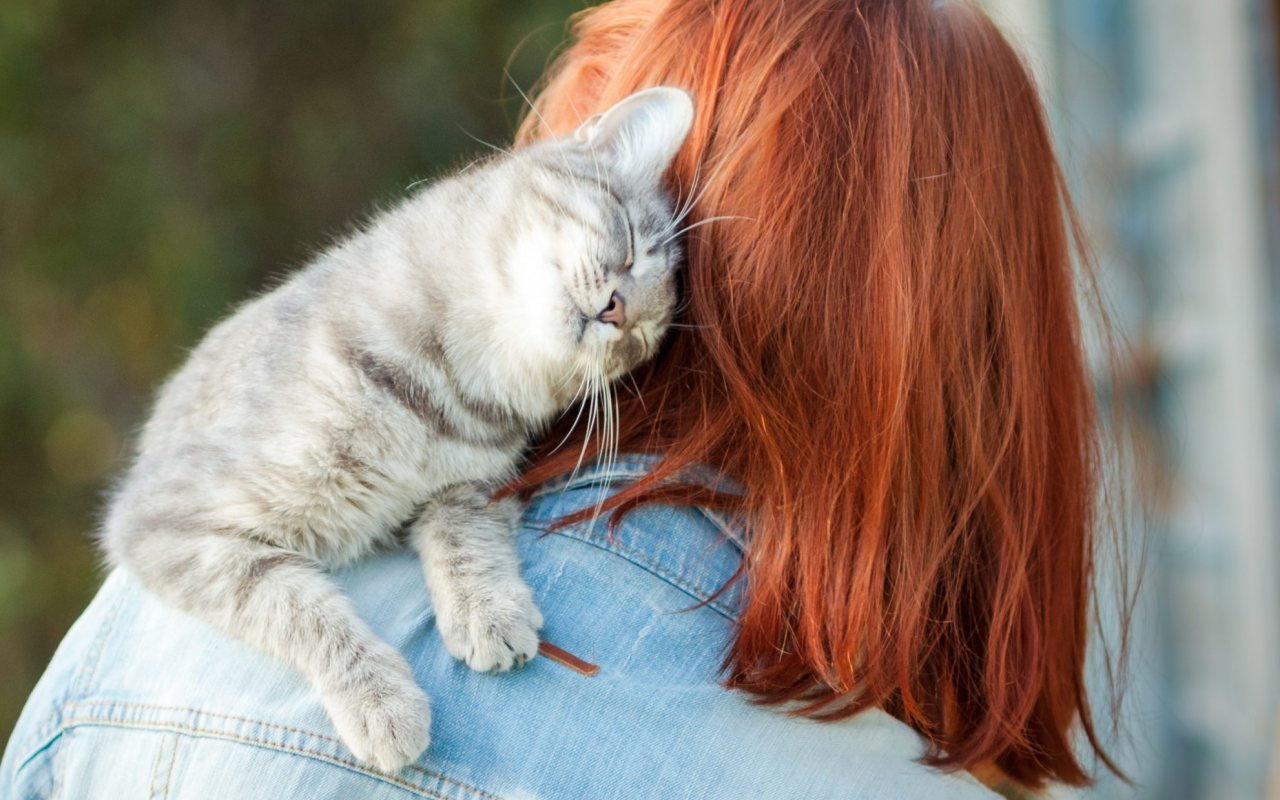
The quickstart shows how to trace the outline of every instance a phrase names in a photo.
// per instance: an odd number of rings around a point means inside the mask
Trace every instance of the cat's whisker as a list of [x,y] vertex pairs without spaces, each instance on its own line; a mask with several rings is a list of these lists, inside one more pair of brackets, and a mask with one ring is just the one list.
[[676,209],[673,213],[673,221],[669,224],[672,228],[678,224],[678,220],[683,218],[693,206],[697,199],[701,196],[698,191],[703,162],[699,160],[695,165],[695,170],[687,193],[677,197]]
[[669,236],[661,242],[659,246],[664,245],[687,232],[707,224],[720,221],[733,220],[743,220],[754,221],[754,218],[737,215],[721,215],[700,220],[682,228]]
[[589,151],[591,155],[593,166],[596,176],[596,183],[599,190],[603,191],[603,184],[602,173],[597,152],[595,148],[591,147]]
[[700,325],[685,323],[671,323],[666,327],[674,329],[700,330],[713,328],[715,326],[709,325]]
[[[569,410],[576,404],[578,409],[574,419],[562,440],[551,450],[551,454],[557,452],[570,439],[582,417],[583,409],[585,405],[585,395],[580,399],[586,384],[586,374],[584,373],[580,379],[578,387],[574,392],[573,399],[570,401]],[[565,413],[569,413],[567,408]]]
[[569,374],[561,381],[557,385],[554,392],[558,394],[561,389],[562,389],[573,379],[573,375]]
[[[553,132],[543,116],[532,101],[507,70],[503,74],[516,90],[524,102],[542,125],[543,129],[549,135]],[[572,218],[559,198],[553,194],[548,196],[555,206],[562,219]],[[563,151],[558,151],[559,160],[561,165],[567,172],[573,172],[567,157]]]
[[604,379],[602,370],[600,379],[601,389],[601,413],[602,417],[601,434],[601,455],[604,465],[608,468],[609,450],[613,427],[613,417],[610,399],[612,395],[612,385]]
[[603,435],[603,444],[606,467],[611,468],[612,452],[612,443],[615,433],[615,414],[613,401],[614,395],[612,384],[605,386],[604,396],[602,400],[604,416]]
[[695,184],[691,189],[690,195],[686,200],[684,204],[674,213],[666,229],[668,231],[672,230],[678,226],[692,211],[708,189],[709,185],[698,188]]
[[596,382],[597,369],[588,370],[588,386],[586,399],[590,402],[586,428],[583,435],[583,441],[577,461],[570,475],[568,483],[571,484],[576,480],[590,444],[592,434],[595,430],[598,406],[598,394]]
[[[607,480],[612,468],[609,455],[609,445],[613,423],[612,415],[609,401],[611,386],[604,375],[603,369],[600,369],[598,375],[601,423],[598,437],[597,472]],[[602,487],[593,514],[592,526],[599,519],[606,496],[606,492]]]
[[695,169],[687,195],[677,198],[676,209],[677,207],[676,215],[680,215],[687,213],[687,209],[698,190],[703,160],[699,160],[695,165]]
[[538,119],[542,125],[546,134],[552,134],[552,129],[538,109],[511,74],[509,70],[504,70],[504,75],[516,90],[530,110]]
[[597,188],[612,194],[612,188],[609,182],[607,171],[602,171],[599,159],[599,154],[597,150],[593,145],[588,148],[596,175]]
[[[474,135],[460,124],[456,126],[465,135],[472,140],[501,154],[510,155],[512,151],[510,149],[499,146],[482,139]],[[414,184],[422,182],[418,181]]]
[[697,178],[701,166],[700,162],[695,168],[695,178],[694,185],[691,189],[690,196],[674,215],[664,230],[660,235],[665,237],[673,230],[694,210],[698,203],[713,184],[716,172],[714,171],[701,188],[695,194],[693,190],[697,188]]
[[615,468],[619,458],[620,442],[620,430],[619,419],[620,413],[617,389],[611,384],[609,388],[609,393],[612,409],[611,414],[612,442],[610,460],[610,472]]
[[[607,479],[612,472],[616,463],[617,437],[615,398],[612,385],[605,379],[601,370],[599,381],[602,390],[601,405],[601,428],[600,443],[597,461],[599,473]],[[598,498],[592,517],[592,527],[599,520],[606,497],[606,492],[602,490]]]
[[[604,443],[605,451],[605,467],[602,473],[607,476],[613,473],[617,463],[619,434],[618,427],[618,415],[615,385],[611,382],[604,382],[605,395],[602,401],[604,405],[606,414],[606,422]],[[605,499],[603,494],[601,500]]]
[[[638,384],[635,379],[633,374],[627,373],[624,377],[630,384],[629,389],[639,402],[643,411],[647,412],[647,408],[644,401],[643,395]],[[646,355],[648,355],[648,349],[646,344]]]
[[[548,135],[553,135],[554,131],[533,102],[510,73],[509,70],[504,69],[504,75],[516,90],[524,102],[539,121],[544,131]],[[567,157],[563,151],[558,152],[562,165],[567,171],[572,171]]]
[[[691,187],[689,201],[680,206],[680,210],[674,215],[663,236],[676,228],[694,209],[705,194],[714,184],[719,172],[732,162],[738,151],[745,145],[745,141],[739,141],[726,155],[720,158],[716,167],[711,170],[702,188],[695,196]],[[696,188],[699,174],[703,163],[699,162],[695,167],[693,187]]]

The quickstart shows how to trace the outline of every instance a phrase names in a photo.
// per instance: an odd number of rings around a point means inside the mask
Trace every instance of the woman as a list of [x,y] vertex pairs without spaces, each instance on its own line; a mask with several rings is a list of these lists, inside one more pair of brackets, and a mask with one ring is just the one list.
[[[1094,736],[1083,679],[1097,482],[1095,422],[1076,309],[1066,195],[1035,88],[1024,65],[984,15],[967,3],[919,0],[617,0],[581,14],[574,43],[551,72],[520,137],[560,133],[635,89],[660,83],[688,88],[699,101],[694,129],[670,176],[689,211],[687,309],[663,354],[617,397],[623,458],[561,478],[576,466],[582,432],[554,431],[517,486],[533,498],[521,542],[527,576],[547,619],[543,637],[591,663],[539,658],[514,675],[473,675],[439,646],[417,563],[407,554],[385,554],[339,576],[370,625],[405,652],[435,703],[433,745],[421,763],[394,775],[371,770],[344,751],[302,678],[152,600],[126,576],[115,573],[59,651],[11,740],[0,779],[1,797],[665,797],[876,798],[989,796],[978,777],[1034,789],[1051,782],[1087,783],[1076,734],[1110,767]],[[591,524],[601,500],[613,524]]]

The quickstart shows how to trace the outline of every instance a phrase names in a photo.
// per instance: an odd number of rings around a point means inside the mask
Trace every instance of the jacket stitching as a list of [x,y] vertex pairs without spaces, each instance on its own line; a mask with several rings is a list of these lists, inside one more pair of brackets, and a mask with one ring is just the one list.
[[[34,732],[28,739],[23,749],[27,754],[18,764],[15,773],[25,767],[40,751],[50,747],[60,734],[62,727],[57,721],[70,698],[88,691],[90,683],[96,675],[97,666],[124,603],[124,595],[115,599],[107,612],[105,624],[94,640],[89,656],[70,682],[69,687],[63,697],[63,704],[57,705],[48,717]],[[56,782],[51,794],[56,795],[59,790]]]
[[82,695],[89,692],[96,677],[97,671],[108,642],[115,630],[116,625],[128,593],[127,589],[121,591],[114,601],[107,615],[106,623],[96,640],[91,654],[73,684],[72,693]]
[[730,520],[730,518],[704,507],[699,506],[694,509],[709,521],[740,551],[745,553],[747,540],[746,527]]
[[[571,481],[566,479],[558,484],[554,481],[543,485],[533,492],[532,498],[540,498],[554,494],[563,495],[568,492],[595,486],[606,488],[621,480],[637,480],[648,474],[650,467],[643,465],[624,464],[615,466],[612,470],[599,470],[583,474]],[[740,550],[746,550],[747,529],[738,519],[729,517],[700,506],[691,507],[710,521]]]
[[172,743],[169,748],[169,763],[164,785],[163,790],[163,794],[159,800],[168,800],[170,793],[172,779],[176,762],[177,753],[180,742],[178,736],[172,736]]
[[416,765],[409,765],[411,771],[419,773],[426,777],[439,780],[457,787],[486,799],[487,800],[503,800],[499,796],[449,777],[445,775],[433,772]]
[[[661,566],[638,549],[619,545],[613,537],[601,539],[592,529],[576,526],[581,532],[575,535],[572,528],[551,532],[592,545],[632,561],[730,619],[735,620],[737,615],[734,609],[718,600],[708,601],[717,591],[706,587],[688,577]],[[620,480],[640,478],[648,472],[648,467],[625,465],[580,476],[559,486],[545,485],[533,494],[534,498],[558,493],[563,496],[567,492],[598,486],[605,488]],[[740,553],[744,552],[746,536],[728,518],[701,507],[691,507],[693,511],[710,523],[724,539]]]
[[130,708],[144,710],[182,712],[210,716],[237,722],[260,725],[288,732],[299,734],[337,744],[342,744],[339,739],[311,731],[281,724],[245,717],[210,711],[192,707],[173,706],[130,702],[108,701],[91,701],[68,702],[65,708],[74,709],[89,707]]
[[55,706],[53,710],[40,725],[35,728],[35,732],[30,736],[23,750],[25,756],[17,764],[14,771],[15,775],[19,772],[44,749],[48,748],[60,733],[60,727],[55,723],[62,711],[62,706]]
[[156,794],[156,783],[161,770],[161,766],[166,743],[164,738],[162,737],[156,750],[152,765],[150,786],[148,794],[148,800],[155,800]]
[[68,767],[69,758],[65,747],[61,747],[55,752],[54,757],[57,761],[55,782],[50,795],[50,800],[56,800],[62,793],[65,784]]
[[97,724],[112,727],[167,730],[239,742],[313,757],[319,760],[349,768],[368,777],[383,781],[436,800],[450,800],[444,796],[424,787],[418,786],[386,773],[368,769],[358,762],[330,755],[320,751],[224,731],[185,724],[153,721],[126,721],[103,717],[83,716],[70,718],[63,723],[67,727]]
[[[89,654],[70,682],[69,687],[63,696],[63,703],[56,705],[53,711],[28,739],[23,749],[27,755],[18,763],[15,773],[25,767],[32,759],[56,740],[62,729],[58,719],[70,698],[87,693],[96,673],[101,656],[112,633],[124,604],[125,594],[121,593],[113,602],[106,613],[105,623],[94,639]],[[59,789],[56,784],[52,791],[55,796]]]
[[[157,750],[155,762],[152,772],[151,788],[148,796],[150,800],[166,800],[169,794],[174,762],[176,762],[177,736],[166,735],[161,737]],[[158,785],[162,774],[165,776],[163,786]]]
[[636,550],[602,542],[596,537],[577,535],[569,529],[554,532],[556,535],[590,545],[628,560],[697,600],[731,621],[736,618],[716,600],[707,601],[711,593],[675,575],[641,555]]
[[650,558],[644,550],[622,544],[614,536],[603,539],[594,535],[594,531],[582,531],[581,536],[575,536],[572,530],[561,531],[572,538],[597,544],[607,551],[613,552],[636,563],[675,585],[701,602],[713,607],[723,615],[731,619],[735,618],[732,608],[717,601],[707,601],[716,592],[684,573],[678,572],[663,565],[661,561]]
[[[340,739],[305,729],[246,717],[188,707],[129,702],[105,701],[84,701],[67,703],[65,707],[73,713],[78,709],[89,707],[128,708],[144,710],[178,712],[203,715],[294,733],[331,743],[345,746]],[[442,781],[489,800],[503,800],[498,796],[445,775],[411,764],[409,769],[426,777]],[[122,724],[150,725],[150,721],[138,720],[121,720]],[[380,772],[376,774],[391,776],[387,773]]]

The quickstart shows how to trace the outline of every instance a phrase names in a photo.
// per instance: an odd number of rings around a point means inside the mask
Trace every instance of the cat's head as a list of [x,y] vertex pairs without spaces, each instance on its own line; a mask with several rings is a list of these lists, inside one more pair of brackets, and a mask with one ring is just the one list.
[[514,322],[519,328],[520,349],[529,357],[555,364],[566,376],[568,394],[578,388],[572,381],[591,375],[607,381],[618,377],[654,355],[675,314],[677,301],[677,268],[684,257],[675,234],[679,226],[670,196],[663,188],[662,177],[690,131],[694,107],[687,92],[659,86],[633,94],[583,124],[571,135],[535,144],[514,153],[519,176],[513,187],[511,241],[504,255]]

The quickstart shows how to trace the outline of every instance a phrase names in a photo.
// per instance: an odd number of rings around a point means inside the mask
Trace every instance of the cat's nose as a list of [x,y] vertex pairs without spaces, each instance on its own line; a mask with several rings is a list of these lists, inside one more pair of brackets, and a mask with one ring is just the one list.
[[624,298],[615,290],[611,296],[609,303],[598,316],[599,320],[608,324],[612,324],[616,327],[621,328],[625,323],[626,319]]

